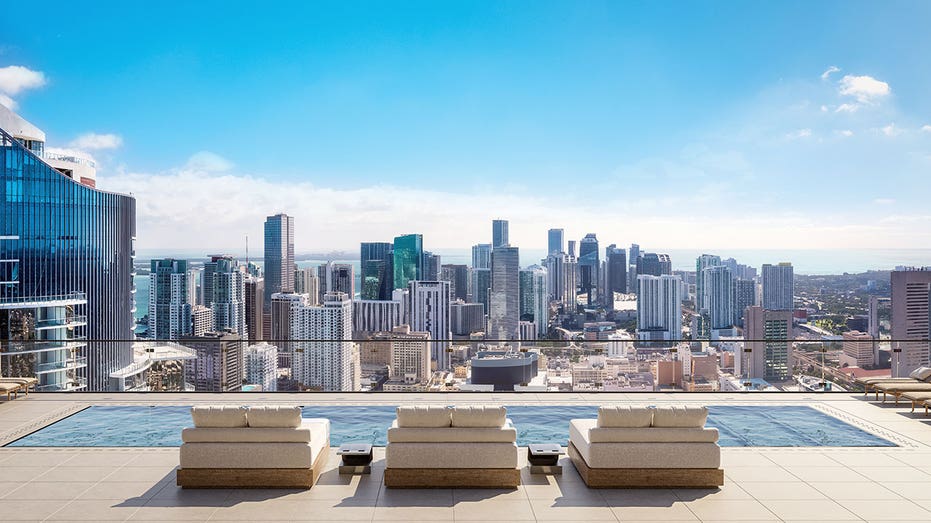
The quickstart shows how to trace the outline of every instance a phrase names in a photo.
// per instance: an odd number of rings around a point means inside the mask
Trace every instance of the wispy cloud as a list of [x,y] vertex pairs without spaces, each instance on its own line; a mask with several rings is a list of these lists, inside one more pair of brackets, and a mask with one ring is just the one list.
[[119,148],[122,144],[122,139],[119,135],[111,134],[85,133],[69,143],[69,147],[86,150],[103,150]]
[[931,125],[926,125],[928,124],[921,126],[921,131],[924,132],[931,132]]
[[836,72],[838,72],[842,70],[836,66],[832,65],[831,64],[821,75],[821,80],[825,80],[829,79],[830,75]]
[[220,155],[207,151],[200,151],[191,156],[185,166],[185,170],[202,171],[211,173],[216,172],[223,172],[228,171],[234,167],[233,163]]
[[839,92],[841,95],[854,97],[861,104],[868,104],[873,103],[879,99],[889,95],[891,91],[889,84],[867,75],[860,76],[846,75],[839,81]]
[[799,129],[795,131],[790,132],[786,134],[786,138],[793,140],[811,137],[812,135],[812,130],[809,128],[802,128],[804,129]]
[[896,127],[894,123],[891,123],[879,129],[885,136],[892,137],[896,136],[902,133],[903,131]]

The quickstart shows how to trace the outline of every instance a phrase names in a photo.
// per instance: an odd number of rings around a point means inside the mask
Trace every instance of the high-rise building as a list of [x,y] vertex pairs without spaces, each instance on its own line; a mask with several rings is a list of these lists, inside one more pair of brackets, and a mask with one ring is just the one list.
[[362,273],[361,288],[361,298],[367,300],[390,300],[391,292],[394,288],[392,264],[392,244],[388,242],[362,242],[360,252],[360,265]]
[[469,273],[468,266],[463,264],[442,264],[440,279],[442,281],[448,281],[451,285],[451,289],[452,299],[459,299],[464,301],[468,300],[469,292]]
[[394,296],[392,300],[353,300],[353,333],[358,336],[380,332],[389,332],[395,327],[407,323],[406,298],[407,290],[398,289],[393,292]]
[[522,337],[521,340],[537,339],[546,335],[548,329],[549,315],[549,301],[547,293],[547,270],[540,266],[534,265],[519,271],[519,283],[520,295],[519,300],[520,320],[534,322],[535,330],[533,338]]
[[857,331],[849,331],[843,333],[843,356],[850,361],[853,365],[861,367],[869,367],[876,363],[875,359],[874,340],[868,333]]
[[606,304],[613,308],[614,298],[614,293],[627,293],[627,266],[626,253],[623,248],[618,248],[613,244],[606,249],[606,273],[605,277],[606,285]]
[[598,298],[597,293],[597,286],[599,279],[600,262],[598,241],[594,233],[588,233],[581,241],[579,245],[579,256],[578,260],[579,276],[579,292],[587,295],[588,305],[593,305]]
[[294,250],[294,218],[285,214],[278,214],[267,217],[264,228],[264,254],[265,302],[270,304],[271,294],[294,291],[294,273],[295,269]]
[[638,279],[637,324],[637,338],[644,340],[667,341],[678,340],[682,338],[682,289],[681,280],[678,276],[666,275],[657,276],[649,275],[639,275]]
[[792,263],[782,262],[777,265],[766,264],[762,265],[762,305],[764,309],[773,310],[794,310],[794,275]]
[[567,254],[575,258],[576,256],[576,241],[572,240],[570,240],[566,243],[568,243]]
[[321,291],[321,281],[318,275],[318,269],[315,267],[303,267],[295,270],[295,278],[294,293],[301,294],[306,294],[308,297],[308,305],[318,305],[320,301]]
[[265,339],[264,324],[263,316],[265,311],[264,300],[264,279],[256,276],[246,275],[244,284],[245,288],[245,301],[246,329],[250,340],[260,340]]
[[398,325],[390,331],[390,352],[389,375],[391,379],[402,380],[408,383],[415,383],[424,384],[428,382],[432,374],[431,363],[430,333],[425,331],[421,332],[412,331],[409,325]]
[[508,228],[509,224],[507,220],[496,219],[492,221],[493,234],[492,249],[502,247],[509,246],[509,237]]
[[337,292],[347,294],[352,299],[355,294],[355,278],[353,264],[345,263],[336,263],[331,261],[326,263],[326,280],[325,291],[328,293]]
[[575,311],[577,299],[577,277],[577,262],[572,255],[563,253],[548,256],[544,261],[544,265],[547,272],[547,278],[546,291],[549,299],[558,302],[564,307],[568,307]]
[[548,250],[547,255],[559,254],[565,252],[564,247],[564,229],[549,229],[548,234]]
[[740,369],[735,371],[743,377],[779,381],[791,379],[792,361],[793,318],[791,310],[767,310],[758,306],[748,307],[745,317],[745,340],[745,349],[750,351],[738,355]]
[[472,291],[470,301],[474,303],[479,303],[483,305],[484,311],[489,311],[489,303],[491,284],[491,268],[473,268],[471,272],[472,286],[471,284]]
[[233,392],[240,391],[242,386],[244,377],[243,358],[243,349],[244,343],[241,336],[235,332],[227,331],[225,332],[209,332],[199,337],[182,337],[181,341],[184,346],[194,350],[197,356],[195,360],[186,362],[184,370],[186,383],[193,385],[196,392]]
[[708,327],[712,330],[731,329],[735,323],[734,304],[734,286],[733,275],[727,265],[705,267],[701,274],[702,287],[704,295],[702,301],[707,307],[702,310],[707,312],[710,323]]
[[428,251],[424,251],[424,256],[422,265],[423,269],[422,279],[432,281],[436,281],[440,279],[441,260],[441,256]]
[[477,244],[472,247],[472,269],[490,269],[492,245],[490,244]]
[[893,340],[893,358],[892,373],[894,377],[906,376],[920,366],[928,366],[931,358],[931,324],[931,267],[919,268],[899,268],[891,272],[891,336]]
[[394,289],[402,289],[407,288],[409,281],[422,279],[423,269],[423,256],[422,235],[418,234],[410,234],[395,237],[393,247],[393,253]]
[[637,275],[647,275],[658,276],[672,274],[671,265],[671,260],[668,254],[662,254],[645,252],[640,254],[636,261],[636,271]]
[[492,250],[491,269],[491,288],[489,294],[489,330],[488,335],[489,339],[502,341],[519,340],[518,324],[519,320],[519,251],[517,247],[499,247]]
[[432,340],[431,349],[431,357],[436,363],[436,369],[445,371],[449,366],[449,359],[447,351],[450,335],[450,300],[449,283],[440,281],[414,281],[409,282],[408,306],[410,325],[413,330],[421,332],[429,332]]
[[215,332],[234,331],[243,339],[248,339],[248,333],[246,327],[245,296],[245,274],[238,269],[238,262],[229,258],[218,258],[211,276],[212,290],[210,307],[213,311]]
[[756,305],[756,284],[753,280],[737,278],[733,280],[734,286],[735,324],[743,328],[745,324],[745,314],[748,307]]
[[263,342],[256,344],[250,345],[245,348],[244,355],[244,376],[245,383],[259,386],[261,392],[272,392],[277,391],[277,373],[278,350],[276,346]]
[[[133,345],[127,341],[50,344],[23,343],[14,350],[7,343],[20,339],[24,342],[47,339],[131,340],[134,326],[133,259],[135,255],[136,201],[130,196],[95,190],[94,163],[82,163],[80,159],[55,154],[45,149],[45,133],[0,104],[0,282],[0,314],[22,321],[23,327],[14,333],[15,322],[0,326],[0,338],[4,339],[3,372],[20,372],[35,377],[38,365],[59,366],[59,370],[38,376],[43,390],[107,390],[110,385],[110,374],[134,363]],[[36,322],[47,320],[49,325],[60,324],[46,329],[35,329]]]
[[154,259],[150,261],[149,291],[148,336],[153,339],[164,340],[174,340],[191,334],[192,325],[191,316],[191,308],[188,277],[187,260],[165,259]]
[[480,303],[466,303],[460,300],[451,303],[450,308],[451,333],[458,336],[467,336],[477,332],[485,332],[485,327],[484,306]]
[[213,310],[211,308],[201,305],[197,305],[192,308],[191,316],[192,320],[192,325],[191,336],[198,337],[204,336],[208,332],[212,332],[214,324]]
[[703,287],[704,283],[701,275],[705,269],[709,267],[723,265],[720,256],[707,254],[701,254],[696,260],[696,311],[707,310],[709,306],[704,300],[705,296]]
[[352,340],[352,302],[348,294],[328,291],[321,306],[296,306],[291,309],[291,328],[290,335],[292,340],[314,340],[312,341],[295,341],[291,343],[294,348],[292,371],[292,377],[305,388],[326,391],[352,391],[355,386],[353,362],[358,359],[356,354],[358,350]]
[[278,348],[279,367],[286,368],[292,368],[294,346],[290,343],[293,320],[293,310],[298,307],[304,307],[311,306],[309,296],[305,294],[289,293],[276,293],[271,296],[270,313],[270,329],[266,338],[272,341]]
[[528,268],[524,269],[520,269],[518,274],[519,284],[519,319],[526,321],[533,321],[534,309],[533,276],[533,271]]

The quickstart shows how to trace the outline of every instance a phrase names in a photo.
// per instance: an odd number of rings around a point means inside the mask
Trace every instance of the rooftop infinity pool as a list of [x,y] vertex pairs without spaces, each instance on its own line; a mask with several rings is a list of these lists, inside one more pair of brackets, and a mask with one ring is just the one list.
[[[811,407],[803,406],[710,406],[707,426],[717,428],[720,434],[719,444],[723,447],[892,447],[896,444]],[[189,406],[92,406],[8,444],[13,447],[164,447],[181,446],[181,429],[192,425]],[[395,406],[303,406],[303,416],[328,418],[331,422],[331,444],[335,446],[345,442],[368,442],[379,447],[385,445],[387,429],[395,418]],[[573,406],[519,405],[506,408],[518,432],[517,443],[523,447],[531,443],[568,442],[568,420],[579,418],[597,418],[597,406]]]

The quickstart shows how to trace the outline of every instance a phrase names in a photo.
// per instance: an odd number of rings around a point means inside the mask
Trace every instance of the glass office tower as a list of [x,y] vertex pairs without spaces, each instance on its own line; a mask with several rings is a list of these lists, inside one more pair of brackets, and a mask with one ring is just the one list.
[[265,275],[264,302],[266,309],[270,311],[271,295],[277,293],[289,293],[294,291],[294,273],[295,269],[294,246],[294,218],[285,214],[279,214],[267,217],[264,228],[264,267]]
[[394,288],[399,289],[407,288],[409,281],[422,279],[423,271],[423,258],[422,235],[418,234],[410,234],[399,236],[394,239],[393,256]]
[[[86,366],[79,353],[59,354],[67,359],[82,362],[71,380],[60,388],[75,388],[73,384],[86,385],[86,390],[108,390],[111,373],[134,362],[132,349],[134,301],[133,268],[135,233],[135,199],[129,196],[96,190],[70,178],[56,170],[12,135],[0,129],[0,308],[8,310],[24,305],[33,310],[55,308],[56,314],[33,320],[73,323],[86,315]],[[35,362],[27,372],[41,373],[46,343],[29,343],[43,340],[45,329],[17,330],[7,321],[0,329],[4,351],[17,351],[20,358]],[[15,338],[19,341],[14,344],[7,342]]]

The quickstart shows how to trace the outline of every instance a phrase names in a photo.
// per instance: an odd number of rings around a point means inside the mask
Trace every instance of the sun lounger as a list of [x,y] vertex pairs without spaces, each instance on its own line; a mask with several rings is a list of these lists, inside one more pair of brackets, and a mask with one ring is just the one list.
[[927,367],[920,367],[909,374],[909,377],[884,377],[862,378],[857,379],[856,383],[863,386],[865,395],[872,391],[876,392],[876,396],[878,400],[878,392],[877,387],[887,385],[902,385],[924,383],[931,383],[931,368]]
[[29,388],[35,389],[38,384],[38,379],[31,377],[0,377],[0,384],[16,384],[20,385],[20,389],[28,396]]
[[904,393],[913,392],[931,392],[931,383],[914,383],[910,384],[880,384],[875,387],[878,400],[878,393],[883,392],[883,397],[882,401],[885,402],[887,398],[887,395],[892,395],[895,399],[895,403],[897,406],[899,397]]
[[311,488],[316,482],[328,460],[330,427],[327,419],[302,419],[300,407],[219,407],[192,407],[193,428],[185,428],[182,432],[182,444],[180,448],[180,467],[177,471],[177,484],[183,488]]
[[4,383],[0,382],[0,395],[6,394],[7,398],[7,402],[13,399],[17,396],[19,391],[23,389],[23,385],[14,383]]
[[505,408],[493,406],[459,407],[448,408],[443,406],[410,406],[397,408],[397,418],[388,433],[384,482],[387,488],[517,488],[520,483],[520,471],[518,467],[518,449],[516,445],[516,431],[506,416]]
[[708,410],[703,407],[600,407],[598,419],[575,419],[570,421],[569,456],[586,485],[592,488],[714,488],[724,485],[724,471],[720,467],[720,448],[717,443],[718,430],[704,428]]
[[929,412],[929,407],[928,402],[931,401],[931,391],[916,391],[914,392],[905,392],[900,395],[901,398],[911,401],[912,411],[913,413],[918,406],[924,406],[925,410],[925,415],[927,416]]

